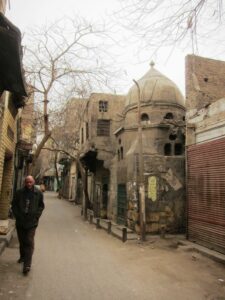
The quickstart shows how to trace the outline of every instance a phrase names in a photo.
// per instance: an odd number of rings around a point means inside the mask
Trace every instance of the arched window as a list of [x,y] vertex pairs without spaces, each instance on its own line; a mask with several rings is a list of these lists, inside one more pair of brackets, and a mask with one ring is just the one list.
[[171,155],[171,144],[170,143],[166,143],[164,146],[164,155],[168,156]]
[[170,120],[174,118],[173,114],[170,112],[168,113],[164,116],[164,120],[165,119],[169,120],[170,118]]
[[141,115],[141,121],[149,121],[149,117],[148,114],[144,113],[142,114]]
[[182,155],[183,153],[183,147],[181,143],[176,143],[175,146],[175,150],[174,148],[175,155]]

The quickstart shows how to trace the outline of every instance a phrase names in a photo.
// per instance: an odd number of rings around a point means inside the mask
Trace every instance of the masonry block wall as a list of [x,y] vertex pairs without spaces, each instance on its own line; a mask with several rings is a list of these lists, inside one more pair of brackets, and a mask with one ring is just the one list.
[[193,55],[188,55],[186,58],[186,97],[187,95],[186,105],[187,111],[192,110],[199,110],[205,107],[219,99],[224,97],[225,93],[225,62]]

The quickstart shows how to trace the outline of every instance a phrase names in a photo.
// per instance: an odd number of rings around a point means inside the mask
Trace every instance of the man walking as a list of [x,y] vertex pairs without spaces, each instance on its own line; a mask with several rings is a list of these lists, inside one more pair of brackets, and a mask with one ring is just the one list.
[[25,276],[29,272],[31,267],[32,257],[34,249],[34,238],[36,229],[38,225],[38,222],[44,208],[43,195],[41,191],[34,186],[35,182],[33,176],[27,176],[25,179],[25,187],[15,192],[15,196],[12,203],[12,210],[16,220],[16,226],[19,243],[20,249],[20,258],[18,259],[18,263],[24,263],[23,268],[23,273]]

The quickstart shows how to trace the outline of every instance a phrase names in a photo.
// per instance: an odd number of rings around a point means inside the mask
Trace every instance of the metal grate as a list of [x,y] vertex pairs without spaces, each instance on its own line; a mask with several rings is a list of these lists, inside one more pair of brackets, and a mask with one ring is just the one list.
[[188,235],[190,240],[195,241],[208,247],[216,250],[225,254],[225,173],[225,138],[214,141],[188,147],[187,155],[188,171],[187,183],[188,203]]

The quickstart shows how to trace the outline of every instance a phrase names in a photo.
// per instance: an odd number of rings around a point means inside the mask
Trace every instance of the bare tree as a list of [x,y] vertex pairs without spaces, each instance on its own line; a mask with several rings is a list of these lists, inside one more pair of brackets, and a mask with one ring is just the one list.
[[88,95],[93,87],[98,88],[107,85],[109,78],[112,74],[111,64],[107,60],[108,66],[101,57],[106,55],[106,51],[99,46],[102,45],[102,38],[107,36],[103,28],[98,29],[84,20],[77,17],[73,19],[65,18],[59,20],[52,24],[34,29],[28,37],[27,35],[24,60],[27,80],[34,90],[36,102],[43,104],[43,117],[42,122],[43,126],[42,139],[38,145],[33,157],[33,167],[42,149],[51,135],[51,130],[49,114],[49,110],[55,111],[59,102],[71,96],[71,94],[81,96]]
[[170,46],[174,47],[180,45],[184,45],[186,47],[191,45],[193,52],[197,51],[198,46],[198,42],[202,42],[205,38],[209,44],[209,37],[213,38],[213,42],[215,43],[215,34],[218,34],[218,29],[223,29],[224,22],[223,17],[224,12],[222,0],[169,0],[121,0],[122,8],[117,14],[119,13],[122,25],[132,31],[133,36],[135,33],[141,43],[139,49],[147,48],[152,50],[152,53],[156,53],[160,47]]

